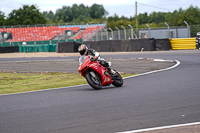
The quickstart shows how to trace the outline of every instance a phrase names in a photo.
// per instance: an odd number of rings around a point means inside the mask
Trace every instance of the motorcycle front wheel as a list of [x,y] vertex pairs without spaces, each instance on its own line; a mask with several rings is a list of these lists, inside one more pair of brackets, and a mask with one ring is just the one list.
[[87,72],[85,76],[86,80],[91,87],[96,90],[100,90],[102,88],[102,84],[101,79],[100,79],[98,74],[96,72],[95,74],[95,78],[94,75],[93,75],[89,72]]
[[112,80],[114,80],[112,84],[116,87],[121,87],[123,84],[123,80],[121,76],[117,71],[113,76],[114,79]]

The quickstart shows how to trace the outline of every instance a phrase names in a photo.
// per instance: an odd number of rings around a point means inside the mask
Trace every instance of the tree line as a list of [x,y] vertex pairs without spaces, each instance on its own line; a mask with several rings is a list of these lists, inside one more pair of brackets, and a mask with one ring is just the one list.
[[[0,10],[0,26],[26,25],[45,24],[71,23],[87,23],[91,22],[91,23],[108,21],[107,22],[109,28],[110,27],[115,30],[115,25],[121,29],[121,25],[122,25],[126,28],[130,28],[128,26],[130,23],[134,28],[136,24],[136,18],[134,15],[129,17],[121,16],[119,16],[116,14],[112,16],[108,16],[108,12],[103,6],[103,5],[98,4],[94,4],[90,6],[86,6],[83,4],[77,5],[79,4],[74,4],[70,7],[71,6],[64,6],[61,8],[57,9],[55,13],[51,12],[53,11],[48,11],[40,12],[39,6],[35,5],[23,5],[17,10],[13,10],[6,19],[5,14],[4,12]],[[141,13],[137,16],[138,20],[139,28],[146,28],[146,23],[148,23],[151,28],[156,27],[166,27],[165,22],[166,22],[171,26],[185,26],[184,20],[185,21],[187,21],[189,25],[195,25],[200,24],[200,9],[196,6],[192,6],[192,5],[187,9],[185,9],[179,8],[179,10],[175,10],[172,12],[153,12],[149,14],[145,12],[146,13]]]

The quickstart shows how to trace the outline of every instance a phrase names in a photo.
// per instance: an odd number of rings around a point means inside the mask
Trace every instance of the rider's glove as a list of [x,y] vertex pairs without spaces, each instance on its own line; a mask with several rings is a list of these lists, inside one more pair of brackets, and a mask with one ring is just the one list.
[[97,60],[98,57],[94,56],[96,57],[93,57],[93,60]]

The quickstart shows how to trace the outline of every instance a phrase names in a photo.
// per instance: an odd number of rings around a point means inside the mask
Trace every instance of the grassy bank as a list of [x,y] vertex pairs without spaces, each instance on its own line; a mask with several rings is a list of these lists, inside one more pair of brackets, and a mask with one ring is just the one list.
[[[78,73],[10,73],[4,72],[6,73],[0,73],[0,94],[5,94],[22,92],[33,91],[46,89],[50,89],[55,88],[72,86],[76,85],[87,84],[86,80]],[[125,77],[133,75],[134,74],[122,74],[122,77]]]

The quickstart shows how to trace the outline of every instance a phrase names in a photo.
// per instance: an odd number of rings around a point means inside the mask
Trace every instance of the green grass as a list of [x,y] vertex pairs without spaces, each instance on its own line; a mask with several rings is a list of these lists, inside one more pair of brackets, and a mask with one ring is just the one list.
[[[84,77],[80,76],[82,75],[78,73],[54,73],[56,72],[48,73],[6,73],[8,72],[2,73],[0,71],[0,94],[18,93],[21,92],[34,91],[39,90],[50,89],[55,88],[72,86],[76,85],[87,84],[87,83]],[[130,76],[135,74],[121,74],[122,77],[125,77]]]

